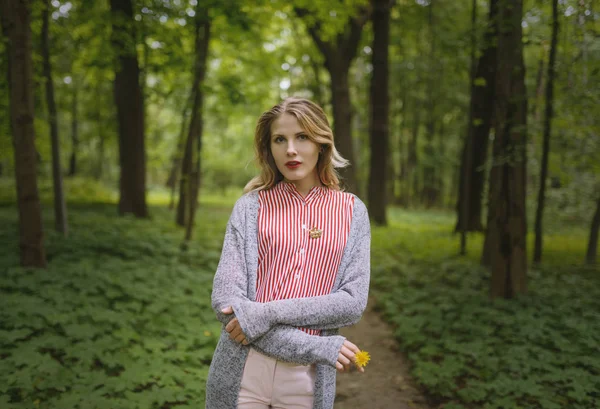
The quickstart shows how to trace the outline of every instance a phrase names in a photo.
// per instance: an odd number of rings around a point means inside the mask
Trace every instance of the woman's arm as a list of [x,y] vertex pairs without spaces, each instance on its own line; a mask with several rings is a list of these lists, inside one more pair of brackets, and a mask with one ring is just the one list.
[[370,275],[370,225],[366,209],[362,203],[357,208],[360,214],[354,215],[359,218],[356,234],[361,234],[350,251],[350,260],[343,274],[343,278],[338,289],[330,294],[316,297],[298,298],[274,301],[266,303],[259,303],[248,300],[241,300],[238,304],[236,310],[236,316],[243,332],[250,342],[264,334],[275,325],[283,324],[308,328],[323,329],[337,328],[354,324],[359,320],[367,304]]
[[304,365],[317,364],[324,364],[336,367],[339,357],[340,352],[345,342],[345,338],[339,335],[331,336],[320,336],[308,334],[294,327],[282,325],[279,325],[274,327],[264,335],[258,338],[251,345],[260,352],[266,355],[282,361]]
[[249,287],[245,248],[246,241],[243,234],[246,214],[245,208],[248,199],[244,196],[236,202],[227,224],[219,263],[213,281],[211,300],[212,307],[219,321],[225,325],[235,316],[231,314],[222,312],[228,307],[232,307],[237,313],[237,305],[243,301],[249,301],[247,292]]

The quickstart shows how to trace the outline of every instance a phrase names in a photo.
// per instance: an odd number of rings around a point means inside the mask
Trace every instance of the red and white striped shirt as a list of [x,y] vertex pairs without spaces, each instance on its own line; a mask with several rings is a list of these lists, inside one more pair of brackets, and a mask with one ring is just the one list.
[[[354,195],[320,186],[314,186],[304,198],[292,183],[280,182],[270,189],[259,192],[258,233],[258,264],[256,302],[266,302],[284,299],[311,297],[329,294],[332,290],[350,230],[354,201]],[[314,228],[322,230],[320,237],[312,238],[309,231]],[[320,334],[318,330],[302,329],[310,334]]]

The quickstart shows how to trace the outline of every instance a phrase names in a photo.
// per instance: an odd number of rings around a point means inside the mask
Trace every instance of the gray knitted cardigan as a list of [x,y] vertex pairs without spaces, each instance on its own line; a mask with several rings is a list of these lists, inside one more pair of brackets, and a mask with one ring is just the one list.
[[[316,364],[315,392],[313,409],[332,409],[334,404],[336,376],[335,363],[345,338],[337,334],[337,329],[358,322],[367,304],[370,273],[370,226],[367,210],[363,202],[355,196],[351,228],[331,294],[315,297],[299,298],[262,303],[255,302],[258,253],[257,217],[259,208],[258,193],[254,191],[244,195],[236,202],[227,226],[220,261],[214,278],[212,294],[212,306],[219,320],[226,325],[234,316],[221,313],[223,308],[231,305],[250,344],[245,346],[230,339],[223,325],[220,338],[213,356],[206,386],[206,409],[236,409],[243,370],[250,346],[264,354],[283,361],[306,365]],[[309,335],[297,327],[323,329],[321,336]]]

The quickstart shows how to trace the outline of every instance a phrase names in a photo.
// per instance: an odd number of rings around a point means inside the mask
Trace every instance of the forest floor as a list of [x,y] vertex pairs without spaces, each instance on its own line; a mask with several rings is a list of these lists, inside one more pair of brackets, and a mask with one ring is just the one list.
[[425,397],[417,387],[409,374],[410,365],[407,359],[398,349],[397,342],[389,325],[383,321],[374,309],[375,300],[371,298],[360,322],[352,327],[343,328],[340,333],[360,348],[370,353],[371,359],[363,374],[356,372],[337,374],[337,390],[334,409],[432,409]]

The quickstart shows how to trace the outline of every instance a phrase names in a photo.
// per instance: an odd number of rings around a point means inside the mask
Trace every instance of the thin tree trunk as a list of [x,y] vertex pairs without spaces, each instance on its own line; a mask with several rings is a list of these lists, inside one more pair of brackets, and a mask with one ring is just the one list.
[[598,239],[600,227],[600,198],[599,196],[597,203],[595,212],[592,221],[590,229],[590,233],[588,243],[585,262],[590,265],[596,264],[597,259]]
[[180,192],[176,218],[176,223],[186,228],[186,241],[191,237],[191,230],[193,225],[197,200],[197,194],[199,175],[195,176],[193,168],[194,160],[194,144],[196,144],[197,160],[197,168],[199,168],[203,122],[202,118],[203,98],[202,86],[205,77],[208,52],[211,23],[208,16],[208,10],[201,6],[198,1],[196,11],[195,46],[194,80],[191,92],[193,97],[190,125],[185,147],[184,157],[182,163]]
[[[471,173],[464,170],[471,169],[472,158],[472,141],[467,131],[460,165],[459,178],[459,199],[457,204],[458,218],[456,230],[460,232],[460,255],[466,255],[467,239],[467,222],[469,211],[468,205],[470,200],[464,200],[469,197],[471,182],[470,177]],[[471,54],[470,77],[470,89],[471,95],[473,95],[477,61],[476,56],[477,42],[476,38],[477,18],[477,0],[473,0],[472,4],[471,25]],[[470,104],[469,119],[471,119],[472,113],[472,107]],[[466,128],[469,129],[468,123]]]
[[191,102],[190,98],[188,98],[183,109],[181,117],[181,126],[175,153],[172,160],[172,165],[166,185],[171,188],[171,196],[169,205],[169,209],[173,209],[175,205],[175,194],[180,175],[180,171],[182,164],[182,159],[185,139]]
[[544,56],[545,56],[544,48],[542,46],[538,63],[538,72],[536,78],[536,92],[535,97],[533,100],[534,103],[532,109],[535,115],[535,119],[536,123],[540,121],[542,101],[544,90],[544,70],[545,60]]
[[[447,172],[446,167],[448,166],[444,163],[440,163],[436,170],[436,182],[437,199],[435,204],[444,208],[446,207],[445,192],[445,176]],[[438,121],[438,129],[436,134],[438,137],[437,142],[437,152],[446,152],[446,142],[448,141],[445,132],[445,126],[444,121]]]
[[73,82],[72,107],[71,135],[72,137],[72,149],[70,157],[69,166],[69,170],[68,175],[72,177],[77,174],[77,154],[79,146],[78,119],[78,85],[74,80]]
[[[202,138],[200,137],[196,139],[196,168],[192,176],[193,184],[189,202],[188,211],[190,216],[186,228],[185,241],[191,241],[196,212],[198,207],[198,200],[201,182],[201,160]],[[201,98],[200,104],[202,108],[202,102],[203,98]],[[199,111],[203,111],[201,107]]]
[[[408,114],[407,105],[407,100],[408,94],[405,80],[402,69],[397,69],[397,94],[392,100],[392,106],[397,107],[392,113],[391,117],[398,121],[393,126],[397,137],[393,144],[398,150],[397,172],[394,176],[392,194],[388,197],[393,198],[395,204],[405,207],[408,205],[408,194],[406,193],[407,155],[407,144],[405,140],[405,135],[408,135],[407,128],[407,118]],[[395,34],[397,47],[404,52],[404,45],[402,28],[404,27],[403,20],[403,6],[395,1],[393,5],[398,12],[395,19],[391,20],[390,24],[395,27]]]
[[99,145],[98,150],[98,158],[96,164],[95,177],[99,181],[102,177],[104,168],[105,148],[105,139],[106,139],[103,127],[104,125],[101,112],[100,107],[96,107],[96,113],[95,117],[96,123],[96,127],[98,130]]
[[30,2],[26,0],[13,1],[7,0],[0,0],[0,22],[3,34],[6,38],[7,72],[7,80],[9,88],[10,122],[15,159],[15,169],[18,211],[19,215],[19,238],[20,262],[22,266],[46,267],[47,263],[43,240],[43,229],[37,183],[37,166],[35,142],[33,90],[33,75],[31,34],[30,27]]
[[343,157],[350,161],[351,165],[339,172],[346,190],[358,194],[358,186],[355,169],[356,164],[351,130],[352,118],[352,112],[348,79],[350,66],[356,55],[363,27],[370,17],[370,8],[361,8],[357,16],[349,18],[344,32],[337,35],[334,39],[326,41],[322,35],[320,28],[321,24],[317,17],[311,14],[309,10],[301,8],[295,8],[296,15],[311,21],[308,31],[325,60],[324,64],[330,75],[330,84],[333,113],[333,128],[336,141],[336,146]]
[[[471,95],[467,133],[463,149],[461,169],[457,205],[457,222],[455,231],[461,231],[461,226],[467,232],[482,231],[482,205],[485,180],[484,166],[488,156],[488,148],[489,134],[492,127],[493,108],[495,96],[496,54],[496,38],[498,14],[498,0],[490,0],[489,14],[487,27],[484,37],[484,47],[483,52],[476,65],[475,79],[471,83]],[[467,216],[467,220],[463,223],[462,219],[463,215]],[[462,205],[463,199],[467,201],[464,209]]]
[[[187,212],[192,183],[191,178],[193,162],[193,145],[195,136],[192,132],[192,125],[194,118],[197,114],[193,112],[192,117],[188,131],[184,148],[184,154],[181,163],[179,198],[177,203],[176,224],[182,227],[186,227],[186,222],[188,218],[189,212]],[[194,87],[191,92],[195,94]]]
[[525,69],[523,59],[522,30],[522,0],[500,0],[500,22],[498,40],[498,68],[496,82],[495,124],[496,132],[493,147],[493,155],[494,161],[490,176],[490,223],[487,230],[489,237],[492,274],[490,293],[492,297],[512,298],[527,291],[526,214],[525,198],[526,168],[527,97],[525,87]]
[[433,10],[434,0],[430,0],[428,11],[429,38],[430,42],[429,59],[429,69],[427,81],[427,117],[425,125],[425,144],[423,153],[424,158],[423,165],[423,175],[421,197],[421,201],[427,208],[435,205],[439,193],[436,188],[437,183],[436,178],[436,167],[434,163],[435,151],[433,143],[435,135],[436,119],[436,104],[434,96],[434,91],[439,73],[436,72],[437,66],[435,59],[435,53],[436,39],[434,27],[434,17]]
[[373,51],[372,58],[373,67],[370,90],[370,139],[371,143],[370,156],[370,169],[368,193],[368,200],[371,218],[377,225],[387,225],[386,209],[387,203],[386,191],[387,193],[386,176],[388,172],[389,138],[389,96],[388,92],[389,82],[389,46],[390,24],[390,0],[372,0],[373,13],[372,18],[374,35],[372,47]]
[[58,131],[57,114],[52,77],[52,71],[50,59],[49,42],[49,16],[50,0],[44,0],[44,6],[42,12],[42,46],[43,68],[45,80],[46,96],[46,102],[48,110],[48,118],[50,127],[52,154],[52,167],[53,181],[54,203],[55,229],[66,236],[68,233],[68,229],[66,216],[67,212],[66,207],[63,188],[62,168],[60,161],[60,145]]
[[114,83],[114,96],[117,109],[119,137],[120,185],[119,214],[131,213],[137,217],[148,217],[148,210],[146,202],[146,171],[144,117],[143,97],[140,85],[140,72],[136,49],[135,23],[133,13],[132,0],[110,0],[112,19],[112,40],[114,49],[118,57]]
[[408,198],[408,202],[414,205],[417,198],[417,192],[419,191],[418,174],[417,170],[419,162],[418,149],[417,151],[421,114],[421,104],[418,100],[419,96],[415,96],[413,107],[413,116],[411,130],[411,136],[409,140],[408,147],[407,170],[406,177]]
[[552,4],[553,10],[553,17],[552,34],[548,70],[548,77],[546,93],[546,104],[543,143],[543,147],[537,210],[536,212],[535,227],[534,263],[540,263],[542,258],[543,236],[543,216],[545,201],[546,182],[548,170],[548,159],[550,148],[551,124],[553,116],[553,91],[555,72],[556,51],[559,26],[558,17],[558,0],[553,0]]
[[323,86],[320,73],[321,71],[321,67],[312,57],[310,61],[310,66],[313,72],[314,80],[310,88],[312,91],[314,100],[320,106],[324,108],[326,103],[325,98],[323,94]]
[[405,131],[407,122],[406,118],[408,110],[406,109],[407,99],[407,93],[401,80],[400,88],[401,86],[401,97],[399,98],[401,107],[397,113],[400,123],[397,130],[398,136],[397,144],[399,153],[398,158],[398,181],[399,187],[398,196],[395,201],[399,205],[406,207],[408,204],[408,196],[406,191],[407,159],[407,144],[405,141],[404,137],[407,133]]

